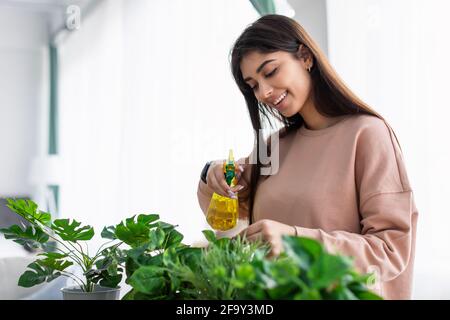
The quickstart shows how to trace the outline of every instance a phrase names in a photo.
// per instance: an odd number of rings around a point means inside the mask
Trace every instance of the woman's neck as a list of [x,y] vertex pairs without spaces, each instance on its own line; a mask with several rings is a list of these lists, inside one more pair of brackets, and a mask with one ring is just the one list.
[[340,121],[340,117],[328,117],[324,116],[319,113],[314,105],[311,101],[307,101],[304,106],[299,113],[304,120],[306,128],[312,130],[317,130],[324,129],[331,126]]

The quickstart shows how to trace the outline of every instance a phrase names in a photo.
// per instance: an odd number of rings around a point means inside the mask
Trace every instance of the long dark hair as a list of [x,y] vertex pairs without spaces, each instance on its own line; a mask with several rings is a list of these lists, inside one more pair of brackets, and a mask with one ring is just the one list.
[[240,67],[243,57],[251,52],[269,53],[279,51],[291,52],[296,59],[303,58],[299,53],[300,44],[306,47],[313,60],[313,65],[310,71],[312,86],[310,93],[318,112],[324,116],[333,117],[351,114],[365,114],[375,116],[383,120],[383,117],[373,110],[352,92],[339,77],[322,51],[299,23],[292,19],[281,15],[265,15],[247,27],[235,42],[231,52],[231,67],[233,76],[240,90],[244,96],[247,106],[255,136],[256,165],[251,165],[251,174],[248,197],[240,200],[247,201],[249,212],[250,225],[253,220],[253,206],[258,180],[260,176],[262,165],[259,158],[259,149],[268,150],[270,156],[270,143],[258,139],[259,131],[266,129],[262,126],[266,121],[272,129],[275,122],[281,123],[280,138],[304,125],[304,121],[301,115],[297,114],[291,117],[286,117],[277,111],[263,103],[258,102],[251,87],[244,81]]

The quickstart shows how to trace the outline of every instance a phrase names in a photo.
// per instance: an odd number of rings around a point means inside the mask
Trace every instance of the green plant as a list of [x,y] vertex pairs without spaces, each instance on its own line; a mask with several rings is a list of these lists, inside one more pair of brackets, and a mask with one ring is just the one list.
[[[352,260],[348,257],[329,254],[319,242],[308,238],[283,236],[284,252],[276,258],[268,258],[269,247],[262,243],[251,243],[239,237],[217,239],[211,230],[202,231],[209,243],[206,248],[191,247],[182,243],[183,235],[176,230],[176,226],[160,221],[157,214],[142,214],[127,219],[114,226],[104,227],[100,235],[109,241],[103,244],[92,258],[82,244],[94,237],[94,228],[69,219],[52,219],[50,214],[38,210],[37,205],[31,201],[8,199],[8,207],[31,223],[28,227],[14,225],[6,229],[0,229],[7,239],[12,239],[20,244],[42,249],[41,258],[30,264],[19,280],[19,285],[28,287],[66,275],[76,281],[84,291],[91,291],[94,283],[115,288],[122,279],[122,272],[126,272],[126,281],[132,288],[123,299],[340,299],[380,299],[380,297],[369,291],[365,284],[371,275],[361,275],[354,270]],[[66,270],[75,263],[83,269],[84,280]],[[123,244],[129,245],[126,249],[118,248]]]
[[380,299],[382,298],[369,291],[365,284],[370,275],[360,275],[353,269],[351,259],[343,256],[329,254],[320,243],[312,239],[300,237],[283,237],[285,250],[278,258],[270,259],[267,255],[269,250],[266,245],[259,243],[250,243],[238,237],[234,239],[225,238],[217,239],[212,231],[203,231],[209,243],[207,248],[191,248],[176,242],[153,255],[143,247],[138,251],[128,251],[129,261],[133,266],[132,270],[127,270],[127,282],[134,288],[124,298],[129,299],[294,299]]
[[101,236],[114,240],[118,239],[128,244],[130,248],[123,251],[126,257],[125,262],[125,268],[127,277],[126,282],[134,288],[125,295],[124,299],[174,299],[181,298],[177,289],[180,284],[170,278],[164,270],[159,269],[163,264],[164,257],[171,252],[179,256],[183,264],[189,265],[197,262],[200,249],[190,247],[181,243],[183,235],[176,230],[176,226],[170,224],[162,221],[158,221],[159,215],[140,215],[135,219],[128,219],[115,226],[104,228]]
[[[110,287],[116,287],[121,280],[123,270],[121,266],[126,258],[119,248],[121,242],[111,244],[113,240],[105,243],[99,248],[94,256],[89,255],[88,246],[86,242],[94,237],[94,230],[90,225],[82,226],[79,221],[67,219],[58,219],[52,220],[51,214],[38,210],[37,204],[30,200],[21,200],[7,199],[7,207],[28,221],[30,225],[24,226],[13,225],[8,228],[0,229],[6,239],[10,239],[22,245],[37,249],[42,251],[36,260],[28,265],[28,269],[20,276],[18,284],[24,287],[30,287],[45,282],[49,282],[61,276],[65,276],[74,280],[84,292],[91,292],[95,284]],[[74,272],[68,271],[72,265],[78,265],[83,272],[84,278],[80,278]],[[109,243],[109,247],[103,247]]]

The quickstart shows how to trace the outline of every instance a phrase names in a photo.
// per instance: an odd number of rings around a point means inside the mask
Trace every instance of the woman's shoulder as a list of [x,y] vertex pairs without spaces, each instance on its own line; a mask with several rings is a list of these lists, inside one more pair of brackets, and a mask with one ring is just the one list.
[[352,135],[358,140],[364,140],[369,139],[384,140],[387,142],[392,142],[392,136],[396,137],[392,128],[386,120],[373,115],[361,114],[356,115],[351,115],[349,121],[346,122],[348,130],[350,130]]
[[356,133],[355,138],[356,153],[357,160],[364,165],[359,164],[361,168],[377,168],[377,170],[383,170],[388,173],[398,177],[398,182],[402,189],[400,190],[409,190],[411,189],[406,171],[401,147],[396,135],[392,128],[386,120],[376,116],[366,115],[357,115],[349,122],[355,129]]
[[370,115],[355,115],[349,122],[349,124],[352,128],[352,134],[356,140],[356,145],[358,149],[363,149],[368,152],[377,153],[384,152],[394,154],[396,158],[401,158],[401,150],[400,143],[393,129],[385,119]]
[[384,131],[388,132],[389,126],[385,120],[378,117],[374,115],[362,114],[356,114],[354,115],[350,115],[348,123],[352,128],[360,131],[367,130],[373,131],[378,130]]

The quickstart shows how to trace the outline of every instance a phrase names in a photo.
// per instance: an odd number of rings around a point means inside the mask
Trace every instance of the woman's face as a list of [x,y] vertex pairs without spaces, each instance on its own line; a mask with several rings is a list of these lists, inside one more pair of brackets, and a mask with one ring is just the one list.
[[243,77],[245,81],[252,89],[258,101],[278,110],[284,117],[289,117],[299,113],[302,109],[309,101],[311,86],[311,79],[307,68],[311,66],[311,60],[296,59],[290,52],[278,51],[270,53],[251,52],[244,56],[241,62],[240,66]]

